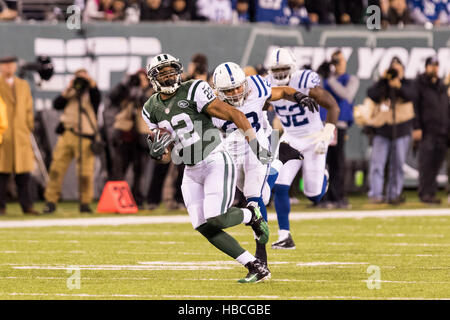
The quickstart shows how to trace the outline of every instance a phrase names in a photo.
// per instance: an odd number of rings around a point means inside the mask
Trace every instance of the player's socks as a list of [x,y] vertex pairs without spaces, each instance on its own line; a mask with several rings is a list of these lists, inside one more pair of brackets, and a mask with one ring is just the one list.
[[228,255],[234,259],[236,259],[246,251],[246,250],[242,248],[238,242],[231,236],[227,233],[220,229],[216,227],[211,225],[207,222],[196,229],[198,231],[212,244],[218,249]]
[[244,220],[244,214],[243,209],[238,208],[234,207],[230,207],[225,213],[215,217],[207,219],[207,220],[210,225],[215,227],[219,229],[223,229],[237,225],[243,222]]
[[255,257],[263,262],[267,265],[267,255],[266,244],[262,244],[255,240],[256,244],[256,248]]
[[289,220],[288,218],[290,210],[289,191],[290,187],[289,185],[275,184],[274,189],[274,203],[277,215],[279,228],[285,230],[289,230]]
[[278,177],[280,171],[283,165],[281,161],[277,159],[275,159],[271,164],[271,166],[269,174],[267,178],[267,182],[271,190],[272,190]]
[[[256,244],[256,248],[255,257],[259,259],[267,265],[267,256],[266,245],[264,244],[259,243],[255,238]],[[262,197],[251,197],[253,198],[248,198],[247,201],[248,203],[253,202],[257,202],[260,209],[261,214],[266,222],[267,220],[267,211],[262,199]]]
[[244,252],[235,259],[241,264],[245,266],[248,262],[252,262],[256,260],[256,257],[255,257],[250,253],[247,251]]
[[247,198],[247,202],[249,203],[252,202],[256,202],[258,205],[261,213],[265,221],[267,221],[267,210],[265,205],[264,204],[262,197],[250,197],[252,198]]

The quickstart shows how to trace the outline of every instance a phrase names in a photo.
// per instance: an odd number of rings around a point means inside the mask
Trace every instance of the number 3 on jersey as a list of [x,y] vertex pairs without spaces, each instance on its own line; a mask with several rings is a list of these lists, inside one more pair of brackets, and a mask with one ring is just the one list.
[[[305,109],[301,106],[298,103],[287,108],[287,106],[277,106],[275,107],[277,115],[280,117],[280,120],[285,127],[289,127],[293,126],[296,127],[308,124],[309,122],[308,118],[306,117],[302,120],[301,121],[301,117],[305,115]],[[294,114],[292,114],[296,108],[300,111],[299,112]],[[288,111],[287,114],[286,113],[285,115],[286,111]]]
[[[261,126],[259,122],[258,121],[258,116],[256,112],[252,112],[245,114],[251,124],[251,126],[255,129],[256,133],[260,128]],[[227,131],[229,126],[232,125],[234,125],[230,128],[234,130],[236,129],[236,127],[232,121],[226,121],[222,126],[222,130],[226,132]]]

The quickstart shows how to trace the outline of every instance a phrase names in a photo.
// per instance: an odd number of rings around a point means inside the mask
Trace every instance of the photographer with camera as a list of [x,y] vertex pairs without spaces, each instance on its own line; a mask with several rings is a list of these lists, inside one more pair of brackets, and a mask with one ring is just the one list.
[[[323,79],[323,88],[331,93],[339,105],[340,111],[338,121],[336,125],[337,131],[337,141],[329,144],[326,161],[328,166],[329,175],[329,186],[328,191],[319,205],[327,208],[349,208],[350,206],[345,196],[345,168],[346,164],[345,149],[345,142],[347,139],[347,129],[353,124],[353,101],[359,87],[359,80],[356,76],[346,73],[347,62],[345,57],[341,50],[336,50],[331,57],[331,62],[325,62],[318,68],[317,72]],[[321,120],[326,120],[327,110],[324,108],[320,108]]]
[[74,77],[70,82],[69,86],[53,101],[53,107],[58,110],[63,110],[60,120],[61,120],[56,130],[59,135],[56,145],[53,151],[52,162],[50,166],[49,179],[44,195],[46,202],[43,212],[47,214],[53,213],[56,209],[56,204],[59,199],[62,185],[66,172],[74,157],[77,161],[77,168],[79,180],[80,204],[79,211],[82,213],[93,213],[89,206],[93,197],[95,153],[101,152],[102,146],[98,131],[97,120],[97,112],[101,99],[101,94],[97,87],[96,82],[89,75],[86,69],[80,69],[75,72]]
[[[410,145],[412,129],[412,123],[414,116],[413,100],[415,99],[415,88],[412,82],[404,78],[404,67],[399,58],[393,57],[389,67],[384,73],[381,79],[368,88],[367,95],[364,105],[369,110],[367,118],[361,124],[366,126],[365,131],[372,137],[372,151],[370,161],[369,179],[370,187],[368,195],[370,202],[376,204],[386,202],[392,204],[400,204],[406,200],[402,195],[404,180],[403,168]],[[385,169],[386,163],[389,163],[388,178],[384,198],[383,193]]]
[[143,105],[153,93],[153,89],[150,85],[144,69],[140,69],[135,73],[129,76],[123,83],[119,83],[109,94],[109,107],[118,109],[114,119],[111,148],[113,157],[111,157],[112,167],[110,178],[112,180],[124,180],[128,167],[132,164],[133,172],[133,177],[132,192],[136,202],[139,207],[143,206],[144,196],[140,190],[141,180],[146,177],[142,173],[144,172],[148,157],[147,135],[150,133],[148,127],[141,116]]

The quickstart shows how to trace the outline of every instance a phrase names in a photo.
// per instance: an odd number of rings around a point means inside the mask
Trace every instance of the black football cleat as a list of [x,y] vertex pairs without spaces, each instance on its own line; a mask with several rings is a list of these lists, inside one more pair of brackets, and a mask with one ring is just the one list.
[[258,259],[256,259],[256,260],[252,262],[248,262],[245,266],[249,271],[245,278],[238,280],[239,283],[255,283],[263,281],[268,280],[270,279],[271,275],[270,271],[264,263]]
[[291,235],[290,233],[289,236],[286,238],[273,243],[272,244],[271,248],[274,249],[295,249],[296,247]]

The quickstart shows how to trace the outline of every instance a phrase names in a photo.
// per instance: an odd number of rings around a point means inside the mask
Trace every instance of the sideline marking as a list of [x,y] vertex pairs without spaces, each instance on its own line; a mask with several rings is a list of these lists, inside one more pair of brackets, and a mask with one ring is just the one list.
[[[105,226],[154,224],[173,223],[190,223],[188,215],[178,215],[176,216],[138,216],[116,217],[82,218],[41,219],[35,218],[32,220],[18,220],[0,221],[0,228],[25,228],[65,226]],[[352,211],[348,212],[334,211],[312,212],[308,213],[292,212],[289,217],[291,221],[323,219],[343,219],[348,218],[352,219],[373,218],[408,217],[450,217],[450,208],[446,209],[425,209],[403,210],[382,210],[360,211]],[[272,213],[268,215],[269,221],[276,221],[276,214]]]

